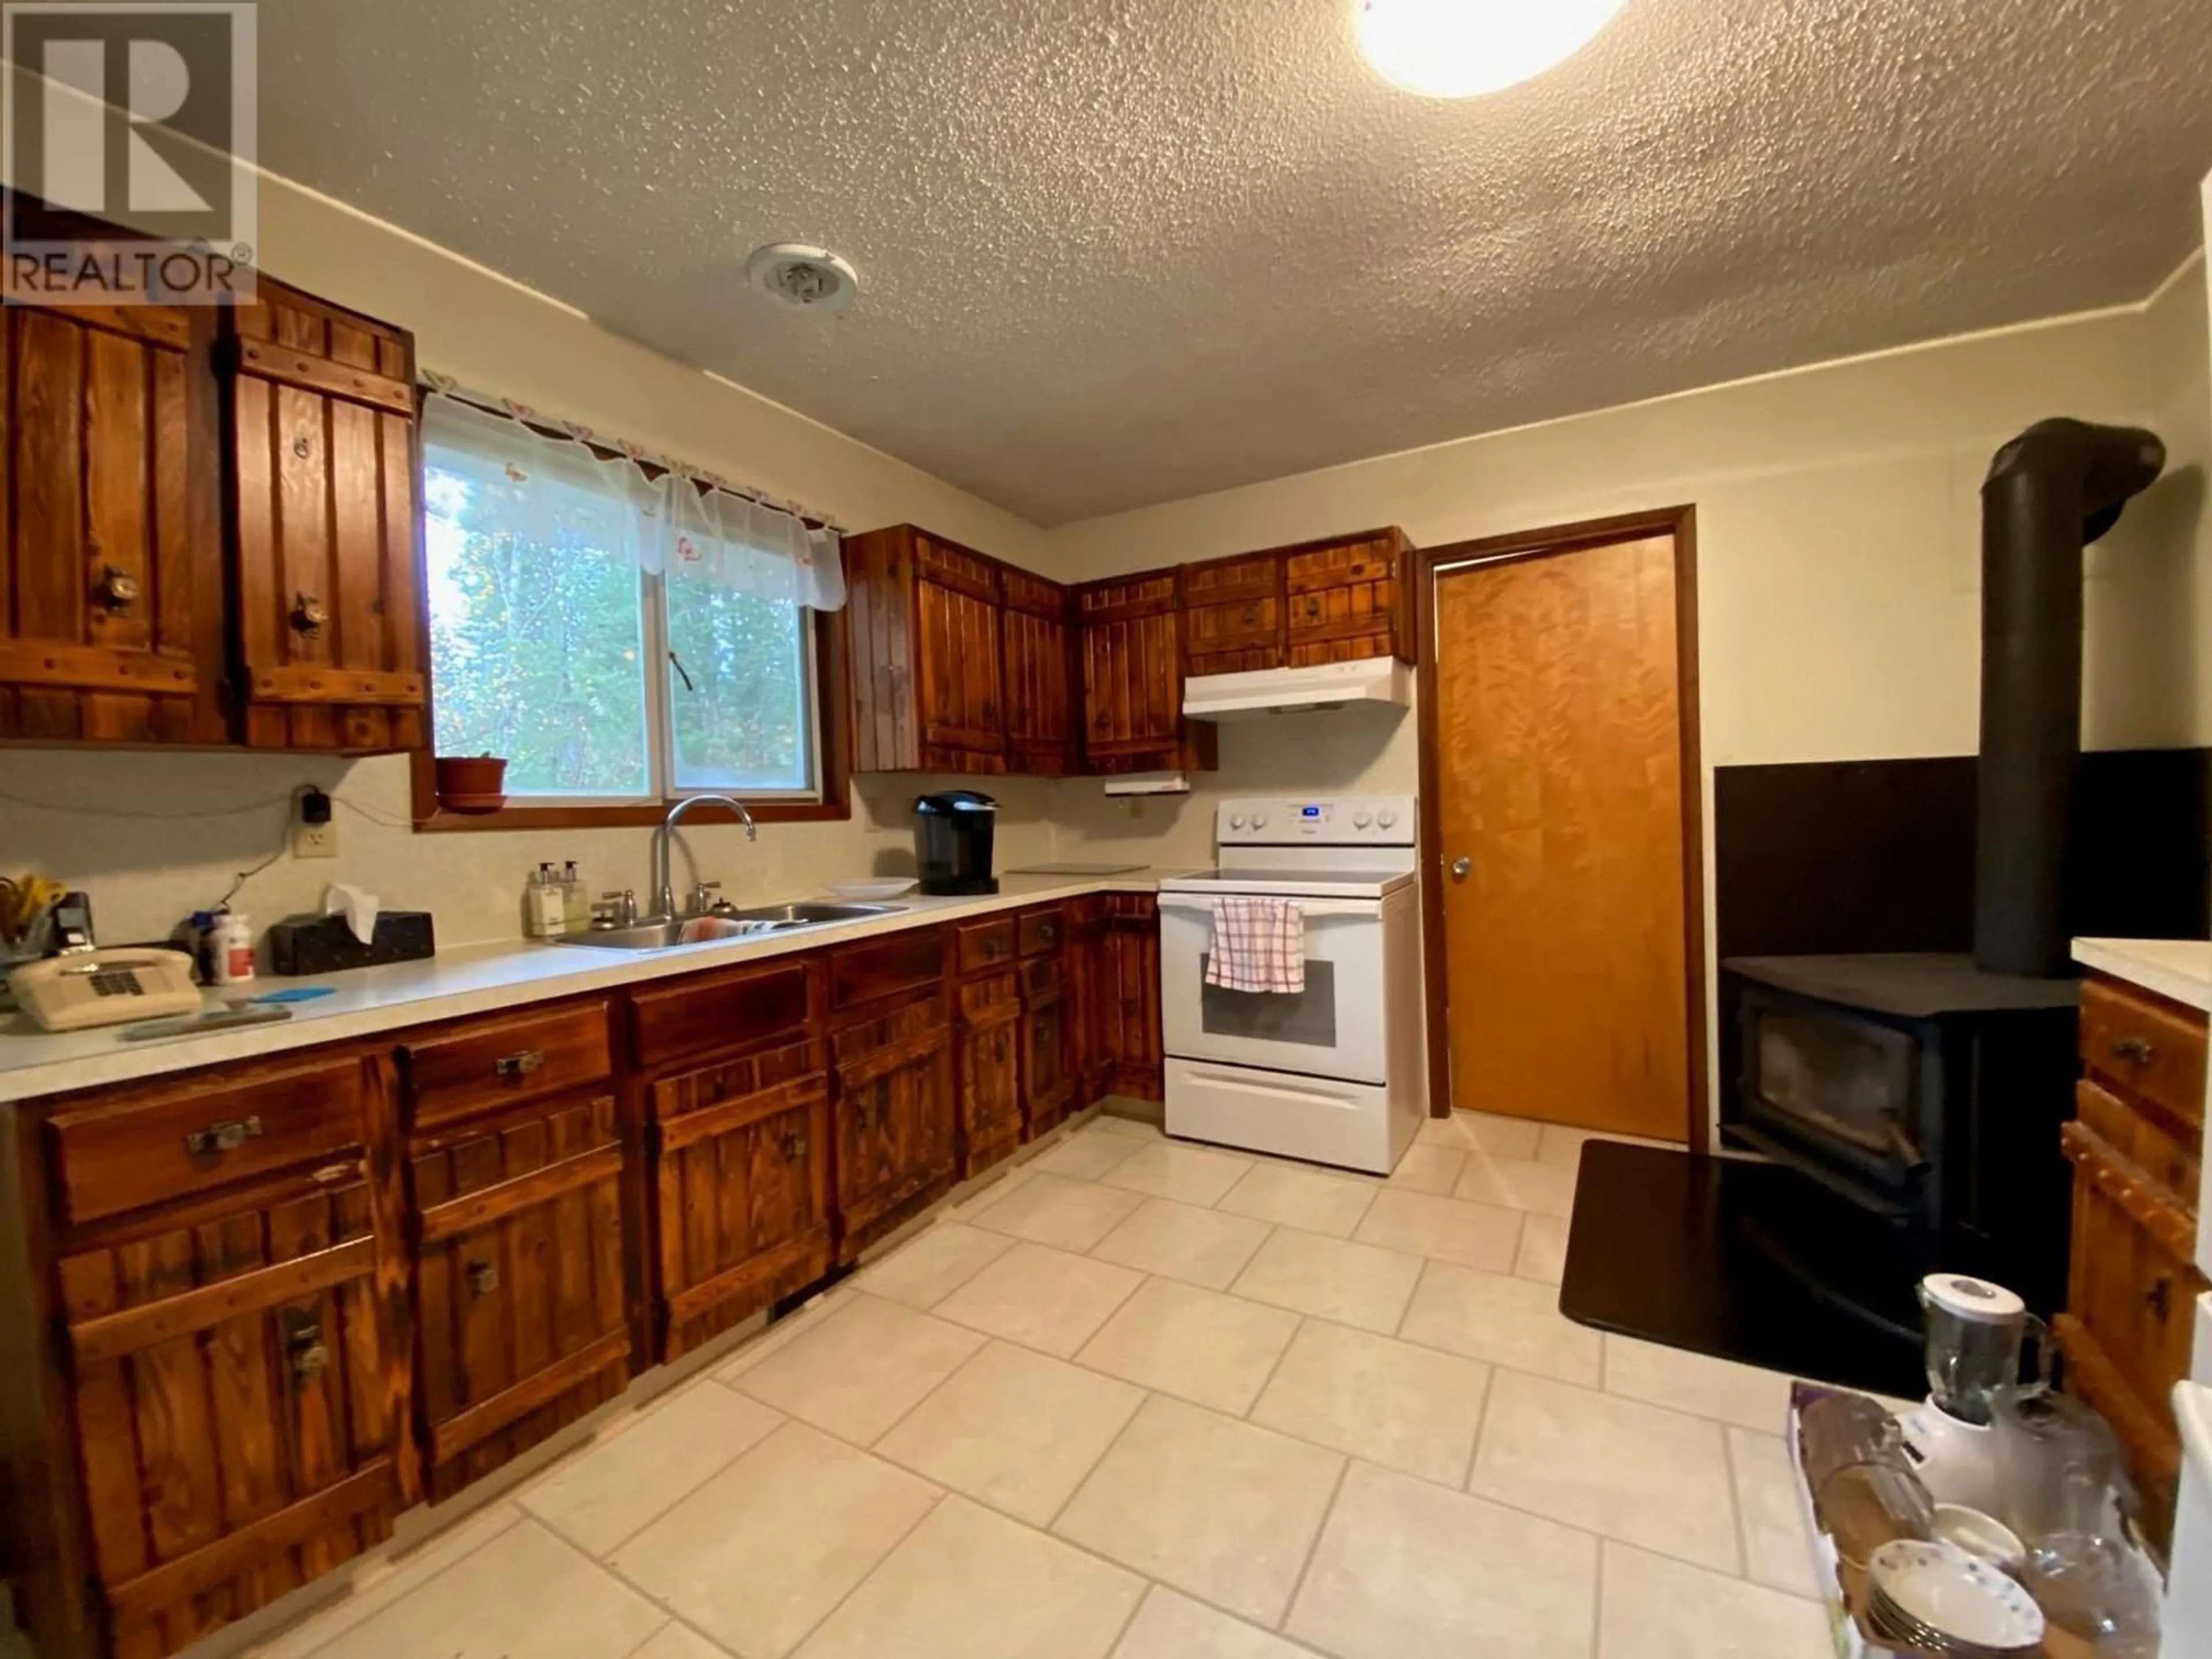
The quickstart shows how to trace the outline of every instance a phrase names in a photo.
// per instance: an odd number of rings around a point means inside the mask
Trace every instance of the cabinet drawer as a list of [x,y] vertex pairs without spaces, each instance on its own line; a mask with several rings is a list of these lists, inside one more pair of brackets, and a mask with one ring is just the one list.
[[1021,957],[1029,957],[1056,951],[1060,949],[1066,929],[1065,916],[1059,906],[1024,912],[1018,919],[1018,950]]
[[359,1056],[239,1070],[221,1078],[131,1093],[129,1097],[58,1111],[46,1127],[66,1219],[75,1224],[193,1194],[296,1164],[330,1163],[352,1153],[361,1145],[364,1077]]
[[693,1054],[751,1047],[804,1029],[821,1018],[822,977],[818,957],[794,957],[727,973],[708,974],[679,981],[665,988],[633,993],[630,1000],[632,1028],[638,1064],[652,1066]]
[[2183,1210],[2194,1212],[2200,1182],[2200,1155],[2197,1137],[2172,1133],[2162,1117],[2154,1118],[2088,1078],[2076,1083],[2077,1115],[2081,1123],[2093,1130],[2118,1154],[2144,1172],[2168,1200]]
[[941,980],[945,969],[945,940],[941,927],[900,933],[832,951],[830,969],[830,1003],[834,1011],[848,1009]]
[[2081,1058],[2086,1066],[2200,1128],[2203,1121],[2207,1048],[2204,1017],[2106,980],[2093,977],[2083,986],[2080,1027]]
[[435,1030],[403,1043],[401,1048],[416,1127],[600,1081],[611,1072],[608,1003],[601,1000],[460,1024]]
[[1011,963],[1015,954],[1015,924],[1012,918],[998,917],[956,926],[957,970],[963,975],[988,970]]

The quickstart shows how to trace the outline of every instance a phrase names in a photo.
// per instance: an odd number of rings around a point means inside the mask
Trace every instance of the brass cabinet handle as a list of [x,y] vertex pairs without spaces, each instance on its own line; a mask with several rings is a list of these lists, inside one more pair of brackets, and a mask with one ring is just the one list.
[[316,596],[301,592],[296,594],[289,618],[292,628],[305,637],[313,638],[319,635],[329,619],[328,609]]
[[202,1129],[188,1133],[184,1138],[188,1152],[196,1156],[219,1155],[237,1150],[252,1139],[261,1137],[264,1132],[262,1121],[257,1115],[242,1119],[219,1121]]
[[537,1049],[527,1049],[499,1057],[493,1062],[495,1075],[504,1078],[524,1077],[533,1073],[542,1067],[545,1060],[544,1051]]
[[2113,1039],[2110,1045],[2111,1052],[2114,1058],[2144,1065],[2149,1064],[2155,1059],[2156,1048],[2148,1039],[2139,1036],[2129,1035]]
[[781,1151],[787,1164],[795,1164],[807,1157],[809,1150],[809,1142],[805,1135],[788,1132],[781,1139]]
[[137,579],[130,573],[110,562],[105,566],[94,593],[95,601],[106,612],[117,617],[128,617],[142,592]]
[[465,1271],[471,1292],[477,1296],[488,1295],[498,1290],[501,1283],[500,1273],[496,1265],[485,1260],[468,1262]]

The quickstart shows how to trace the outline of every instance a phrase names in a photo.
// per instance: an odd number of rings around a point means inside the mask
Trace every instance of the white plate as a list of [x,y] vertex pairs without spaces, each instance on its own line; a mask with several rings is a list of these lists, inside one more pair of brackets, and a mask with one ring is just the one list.
[[1894,1605],[1930,1628],[1965,1643],[2002,1651],[2033,1647],[2045,1633],[2044,1614],[2024,1588],[1990,1565],[1948,1543],[1906,1539],[1893,1541],[1875,1552],[1869,1563],[1870,1577]]
[[915,878],[895,878],[848,881],[829,884],[826,890],[831,896],[854,900],[883,900],[896,897],[913,889],[918,884]]

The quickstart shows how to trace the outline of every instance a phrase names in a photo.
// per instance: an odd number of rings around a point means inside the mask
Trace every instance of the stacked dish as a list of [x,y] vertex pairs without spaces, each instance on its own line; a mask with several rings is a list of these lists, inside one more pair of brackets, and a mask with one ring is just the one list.
[[1945,1659],[1998,1659],[2033,1652],[2044,1638],[2045,1619],[2027,1590],[1995,1567],[1950,1543],[1902,1538],[1883,1547],[1871,1558],[1866,1621],[1873,1635]]

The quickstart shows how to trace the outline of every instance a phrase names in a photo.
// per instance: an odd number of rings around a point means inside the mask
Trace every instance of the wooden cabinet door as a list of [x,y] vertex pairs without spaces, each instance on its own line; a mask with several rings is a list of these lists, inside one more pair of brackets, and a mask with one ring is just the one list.
[[1018,771],[1044,776],[1064,776],[1071,768],[1073,734],[1070,690],[1070,635],[1066,591],[1054,584],[1010,568],[1001,572],[1006,597],[1004,614],[1005,705],[1010,765]]
[[1099,584],[1081,590],[1085,758],[1095,769],[1141,770],[1170,763],[1182,740],[1182,665],[1173,572],[1163,572],[1123,582]]
[[1017,980],[1010,974],[972,982],[961,987],[962,1007],[958,1035],[958,1084],[963,1177],[973,1176],[1011,1155],[1021,1141],[1023,1124],[1020,1069],[1021,1007]]
[[986,560],[917,535],[915,613],[919,649],[917,711],[924,750],[950,751],[953,756],[1002,758],[1006,751],[1006,726],[1002,706],[1004,686],[1000,601],[996,568]]
[[957,1109],[953,1034],[944,992],[933,989],[888,1004],[875,1005],[840,1019],[830,1035],[834,1063],[835,1189],[839,1215],[839,1259],[847,1260],[921,1208],[952,1184],[957,1164]]
[[112,1652],[124,1659],[155,1659],[270,1601],[387,1537],[404,1498],[409,1389],[404,1267],[397,1238],[377,1239],[370,1188],[357,1157],[317,1173],[335,1182],[258,1186],[103,1228],[109,1243],[70,1247],[57,1263],[82,1468],[88,1504],[98,1595],[105,1607]]
[[211,352],[215,315],[204,307],[59,307],[11,302],[0,313],[0,401],[5,410],[0,434],[0,738],[216,744],[228,736],[221,699],[224,659],[217,493],[221,452]]
[[412,1154],[413,1198],[419,1214],[416,1281],[422,1412],[428,1431],[429,1490],[434,1500],[452,1495],[622,1390],[629,1376],[620,1184],[623,1159],[611,1096],[539,1103],[452,1127],[435,1137],[418,1138]]
[[829,1080],[823,1043],[806,1037],[664,1079],[653,1086],[659,1358],[672,1359],[828,1273],[830,1263]]
[[1068,1114],[1074,1091],[1068,1068],[1068,1013],[1061,960],[1054,957],[1024,964],[1020,1082],[1027,1134],[1031,1139],[1054,1128]]
[[1416,654],[1408,603],[1411,592],[1404,538],[1395,531],[1293,552],[1285,560],[1287,598],[1286,662],[1294,668],[1397,654],[1413,661]]
[[1107,983],[1102,1005],[1105,1010],[1113,1093],[1155,1101],[1164,1096],[1158,928],[1155,900],[1147,895],[1111,895],[1113,909],[1107,926]]
[[1284,665],[1284,562],[1279,555],[1267,554],[1183,567],[1181,572],[1186,672],[1193,676],[1273,669]]
[[303,295],[263,277],[255,303],[234,310],[228,387],[237,609],[246,742],[252,746],[365,752],[417,748],[426,743],[427,659],[418,583],[417,438],[412,339],[408,334]]
[[1093,1105],[1109,1091],[1110,1065],[1107,1043],[1108,1026],[1103,1005],[1107,994],[1106,930],[1107,902],[1102,895],[1076,900],[1068,908],[1069,925],[1065,957],[1068,1005],[1068,1072],[1073,1089],[1070,1109],[1079,1110]]

